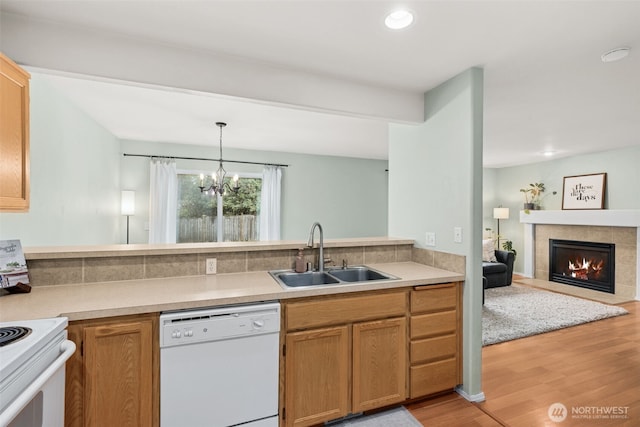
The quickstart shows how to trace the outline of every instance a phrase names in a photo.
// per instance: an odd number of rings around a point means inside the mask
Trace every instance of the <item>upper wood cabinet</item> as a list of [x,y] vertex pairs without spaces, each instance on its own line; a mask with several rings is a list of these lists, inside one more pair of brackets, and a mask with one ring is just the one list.
[[27,212],[29,208],[29,85],[30,74],[0,52],[0,212]]

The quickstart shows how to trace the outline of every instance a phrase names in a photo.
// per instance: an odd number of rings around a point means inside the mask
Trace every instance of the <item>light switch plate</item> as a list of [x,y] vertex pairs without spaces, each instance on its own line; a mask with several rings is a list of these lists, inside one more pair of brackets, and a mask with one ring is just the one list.
[[426,232],[426,245],[429,246],[436,246],[436,236],[435,232]]
[[462,243],[463,238],[462,237],[462,227],[454,227],[454,242],[457,243]]

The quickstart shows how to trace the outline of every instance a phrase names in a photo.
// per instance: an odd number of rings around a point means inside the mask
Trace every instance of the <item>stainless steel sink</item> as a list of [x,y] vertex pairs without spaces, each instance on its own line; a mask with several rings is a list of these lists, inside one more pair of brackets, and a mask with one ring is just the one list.
[[349,282],[357,282],[377,280],[387,280],[393,278],[393,277],[371,269],[365,266],[359,266],[355,267],[349,267],[345,268],[328,270],[328,273],[342,281]]
[[339,283],[339,280],[324,272],[310,272],[298,273],[287,270],[288,271],[274,272],[270,272],[275,279],[286,286],[291,287],[313,286],[335,284]]
[[284,287],[302,287],[326,285],[334,285],[373,281],[378,280],[398,280],[399,278],[370,268],[366,266],[352,266],[343,268],[333,268],[323,272],[311,272],[297,273],[291,270],[278,270],[269,272],[274,279]]

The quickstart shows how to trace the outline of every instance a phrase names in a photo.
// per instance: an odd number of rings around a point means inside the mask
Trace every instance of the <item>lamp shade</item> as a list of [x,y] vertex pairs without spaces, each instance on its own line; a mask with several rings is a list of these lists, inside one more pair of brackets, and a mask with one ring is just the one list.
[[493,209],[493,218],[496,219],[509,219],[509,208],[498,207]]
[[127,216],[135,214],[135,191],[127,190],[123,190],[121,193],[121,214]]

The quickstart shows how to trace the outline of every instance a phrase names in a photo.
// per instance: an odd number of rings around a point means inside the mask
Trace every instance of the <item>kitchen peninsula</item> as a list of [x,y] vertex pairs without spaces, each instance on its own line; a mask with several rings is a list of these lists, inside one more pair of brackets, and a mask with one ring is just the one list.
[[[401,278],[400,280],[294,289],[284,289],[266,272],[277,269],[292,268],[298,248],[305,247],[307,242],[285,241],[206,243],[163,245],[125,245],[24,248],[32,286],[32,293],[0,296],[0,322],[66,315],[71,321],[103,317],[269,300],[273,300],[411,286],[464,280],[464,257],[438,252],[414,248],[412,239],[380,238],[335,239],[325,241],[325,254],[338,266],[345,259],[350,266],[364,264]],[[217,259],[217,274],[205,275],[205,262],[212,257]],[[305,260],[311,263],[317,250],[306,248]]]
[[[268,270],[292,268],[298,249],[307,245],[297,241],[155,245],[126,245],[87,247],[24,248],[33,287],[31,293],[0,297],[0,322],[60,316],[69,317],[69,337],[79,349],[67,363],[66,388],[66,426],[91,425],[91,419],[136,419],[136,425],[159,426],[159,316],[160,312],[279,300],[282,308],[279,414],[281,426],[308,426],[361,411],[396,404],[451,389],[461,382],[461,294],[465,268],[464,257],[416,248],[411,240],[385,237],[325,240],[324,255],[335,265],[365,265],[400,279],[349,283],[285,289],[270,276]],[[332,375],[332,390],[322,399],[304,394],[313,390],[298,383],[300,368],[308,375],[316,369],[319,376]],[[217,274],[205,274],[207,260],[216,258]],[[313,262],[317,249],[304,248],[305,262]],[[103,400],[110,390],[119,390]],[[325,354],[313,350],[322,347]],[[313,363],[304,360],[313,356]]]

